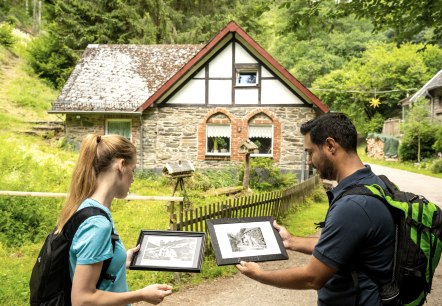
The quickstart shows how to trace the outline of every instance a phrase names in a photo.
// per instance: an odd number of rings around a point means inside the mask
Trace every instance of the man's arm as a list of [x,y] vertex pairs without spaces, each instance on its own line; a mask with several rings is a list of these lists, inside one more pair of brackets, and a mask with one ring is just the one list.
[[258,264],[253,262],[242,262],[236,266],[239,271],[250,278],[262,283],[265,284],[281,288],[292,289],[313,289],[318,290],[336,273],[336,269],[329,267],[314,257],[312,256],[309,263],[304,267],[279,270],[266,271],[262,270]]

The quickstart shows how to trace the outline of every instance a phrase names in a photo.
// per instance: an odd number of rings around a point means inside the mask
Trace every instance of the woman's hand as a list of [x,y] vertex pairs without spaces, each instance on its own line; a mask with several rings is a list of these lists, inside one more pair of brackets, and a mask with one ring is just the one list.
[[142,300],[150,303],[155,305],[161,303],[165,297],[172,294],[172,288],[170,285],[162,284],[153,284],[139,290],[141,294],[142,298]]
[[138,252],[140,248],[140,245],[135,246],[137,247],[127,250],[126,265],[126,269],[128,269],[131,263],[134,253]]

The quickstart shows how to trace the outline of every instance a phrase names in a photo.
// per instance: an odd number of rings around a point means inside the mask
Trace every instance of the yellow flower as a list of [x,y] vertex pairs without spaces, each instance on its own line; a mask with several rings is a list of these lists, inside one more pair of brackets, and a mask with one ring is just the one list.
[[370,106],[374,108],[379,107],[379,106],[381,103],[379,99],[377,98],[372,98],[369,103],[370,103]]

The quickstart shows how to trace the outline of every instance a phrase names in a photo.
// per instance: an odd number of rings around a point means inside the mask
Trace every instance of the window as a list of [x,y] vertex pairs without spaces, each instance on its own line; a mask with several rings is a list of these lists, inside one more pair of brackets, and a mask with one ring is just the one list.
[[230,156],[230,141],[231,129],[230,125],[208,124],[206,129],[207,133],[206,140],[206,155],[211,155]]
[[256,85],[257,77],[257,72],[255,71],[239,71],[238,74],[238,82],[237,80],[238,85]]
[[114,134],[123,136],[131,140],[132,135],[131,130],[131,120],[129,119],[108,119],[106,123],[106,134]]
[[254,86],[258,85],[258,66],[254,64],[237,64],[236,67],[236,85],[239,86]]
[[273,143],[273,125],[249,125],[248,134],[248,138],[258,146],[259,153],[255,154],[252,154],[252,156],[272,156],[273,152],[272,153]]

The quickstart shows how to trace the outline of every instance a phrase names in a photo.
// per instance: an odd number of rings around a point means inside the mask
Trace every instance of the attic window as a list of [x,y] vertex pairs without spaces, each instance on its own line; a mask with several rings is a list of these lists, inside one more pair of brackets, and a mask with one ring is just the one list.
[[258,85],[258,67],[255,65],[237,65],[236,68],[236,85],[239,86],[254,86]]

